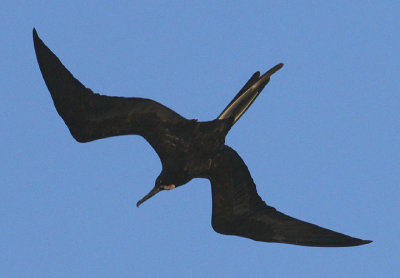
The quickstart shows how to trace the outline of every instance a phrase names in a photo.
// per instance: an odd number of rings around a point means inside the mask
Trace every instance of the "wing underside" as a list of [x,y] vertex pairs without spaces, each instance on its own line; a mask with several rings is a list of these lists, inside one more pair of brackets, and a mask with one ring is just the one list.
[[240,236],[259,241],[284,243],[309,246],[332,247],[355,246],[370,243],[371,241],[358,239],[293,218],[278,211],[274,208],[266,205],[262,200],[257,193],[256,187],[245,164],[237,153],[232,149],[226,146],[219,156],[214,159],[210,179],[212,187],[213,208],[212,219],[212,225],[215,231],[223,234]]
[[107,137],[114,136],[132,134],[143,135],[150,143],[154,134],[162,136],[165,123],[172,123],[185,122],[184,118],[170,109],[150,99],[138,98],[112,97],[96,94],[86,87],[67,70],[56,56],[43,42],[38,36],[34,28],[33,35],[35,50],[40,69],[46,84],[50,92],[58,113],[62,117],[69,129],[73,137],[80,142],[86,142]]

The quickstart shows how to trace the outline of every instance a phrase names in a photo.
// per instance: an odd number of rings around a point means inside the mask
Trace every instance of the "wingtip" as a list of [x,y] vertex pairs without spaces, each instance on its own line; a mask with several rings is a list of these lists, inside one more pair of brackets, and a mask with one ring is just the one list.
[[368,244],[374,242],[371,240],[362,240],[362,243],[360,245]]
[[298,240],[294,241],[290,240],[277,240],[277,242],[282,243],[292,244],[304,246],[315,247],[354,247],[368,244],[374,241],[370,240],[364,240],[356,238],[353,238],[346,235],[341,234],[334,232],[335,233],[342,238],[337,237],[330,240],[314,240],[316,239],[308,240]]
[[[345,244],[341,247],[352,247],[364,245],[368,244],[372,242],[372,240],[364,240],[360,239],[356,239],[352,241],[347,244]],[[342,246],[337,246],[340,247]]]
[[368,244],[372,242],[372,240],[364,240],[357,238],[353,238],[353,239],[347,242],[347,244],[344,244],[344,247],[348,247],[357,246]]
[[34,29],[33,27],[32,35],[33,33],[33,40],[36,47],[36,44],[40,41],[40,37],[39,37],[37,32],[35,27]]

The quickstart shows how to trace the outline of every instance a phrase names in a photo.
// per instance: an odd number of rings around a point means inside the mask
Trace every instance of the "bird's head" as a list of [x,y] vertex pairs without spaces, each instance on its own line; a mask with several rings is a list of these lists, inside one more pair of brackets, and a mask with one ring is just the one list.
[[138,207],[144,202],[152,197],[161,191],[166,190],[170,190],[175,188],[184,184],[189,181],[187,179],[183,179],[178,175],[174,175],[172,172],[162,171],[160,175],[156,179],[154,188],[146,195],[140,200],[137,202],[136,206]]

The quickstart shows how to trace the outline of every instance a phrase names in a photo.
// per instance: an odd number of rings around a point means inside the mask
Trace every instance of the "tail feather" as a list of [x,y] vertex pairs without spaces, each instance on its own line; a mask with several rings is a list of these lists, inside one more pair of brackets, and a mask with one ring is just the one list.
[[254,73],[252,76],[234,98],[217,118],[218,119],[222,119],[233,118],[233,124],[237,122],[239,119],[246,111],[254,101],[268,83],[270,79],[270,76],[283,67],[283,62],[275,66],[269,70],[260,77],[260,73],[258,72]]

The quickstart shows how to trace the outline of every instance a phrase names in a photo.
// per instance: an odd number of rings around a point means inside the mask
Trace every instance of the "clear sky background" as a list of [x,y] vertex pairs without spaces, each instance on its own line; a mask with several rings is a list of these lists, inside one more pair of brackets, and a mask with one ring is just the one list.
[[[400,270],[400,170],[400,75],[399,1],[285,1],[186,1],[119,1],[1,1],[0,80],[2,95],[0,103],[0,277],[13,277],[397,277]],[[138,209],[135,203],[152,188],[161,168],[158,157],[142,137],[134,136],[117,137],[84,144],[75,142],[54,107],[37,65],[32,40],[32,27],[80,81],[98,93],[121,96],[136,96],[154,99],[168,106],[187,118],[214,119],[255,71],[264,71],[280,62],[285,63],[253,105],[229,133],[226,143],[238,151],[248,166],[264,201],[287,214],[355,237],[374,240],[372,244],[349,248],[313,248],[261,242],[214,233],[211,226],[211,190],[208,180],[194,180],[176,190],[159,194]]]

